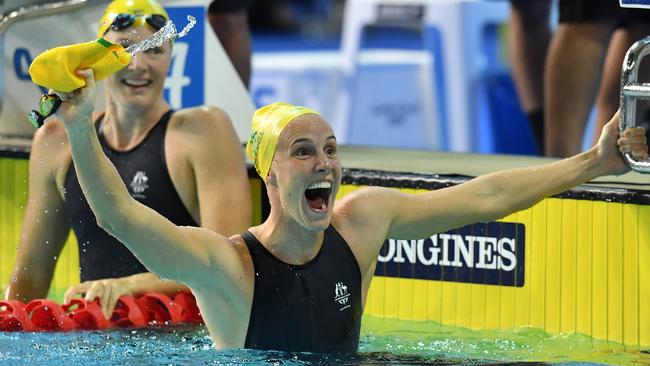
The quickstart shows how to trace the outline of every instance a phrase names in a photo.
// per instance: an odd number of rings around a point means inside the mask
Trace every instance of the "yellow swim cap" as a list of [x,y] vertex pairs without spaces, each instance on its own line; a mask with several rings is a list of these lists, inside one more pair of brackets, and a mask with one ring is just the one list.
[[169,17],[164,8],[154,0],[114,0],[107,7],[99,23],[97,38],[102,38],[109,28],[118,14],[130,14],[137,17],[138,21],[137,25],[142,25],[147,16],[156,15],[161,15],[168,21]]
[[253,163],[260,177],[266,182],[266,178],[270,169],[279,137],[284,128],[293,120],[298,117],[305,114],[318,114],[318,112],[305,107],[292,105],[287,103],[277,102],[258,108],[252,117],[252,131],[246,149],[247,154],[249,158]]

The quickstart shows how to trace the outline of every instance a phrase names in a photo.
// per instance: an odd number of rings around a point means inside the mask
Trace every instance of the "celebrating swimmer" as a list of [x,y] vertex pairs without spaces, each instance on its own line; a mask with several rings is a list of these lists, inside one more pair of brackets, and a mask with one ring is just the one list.
[[[172,45],[168,42],[159,47],[137,54],[125,68],[105,80],[106,108],[103,113],[82,115],[93,120],[90,126],[99,136],[99,151],[117,167],[123,189],[128,184],[128,194],[140,203],[178,225],[204,227],[226,234],[241,232],[251,225],[252,206],[243,151],[229,118],[220,108],[204,106],[173,111],[163,97],[163,88],[172,57]],[[165,281],[150,273],[125,246],[98,226],[77,179],[63,125],[58,121],[50,121],[36,132],[31,150],[29,199],[25,213],[15,269],[6,294],[7,298],[25,301],[46,297],[58,257],[71,228],[77,237],[81,283],[70,288],[65,295],[66,303],[76,294],[84,294],[86,300],[99,299],[104,315],[109,319],[120,296],[159,292],[172,296],[186,287],[173,281]],[[100,22],[97,36],[127,46],[150,36],[169,20],[166,10],[154,0],[115,0],[109,4]],[[93,112],[94,98],[83,106],[85,112]],[[157,249],[159,244],[151,237],[147,245]]]
[[91,116],[95,97],[95,82],[91,70],[81,70],[77,73],[86,79],[86,87],[78,90],[56,112],[67,133],[79,182],[100,226],[120,240],[155,274],[186,283],[197,297],[201,312],[216,346],[220,348],[247,348],[323,352],[356,352],[358,344],[361,315],[382,244],[386,238],[414,239],[424,237],[472,223],[490,221],[529,207],[542,199],[602,175],[621,174],[629,171],[619,152],[629,152],[637,159],[648,158],[644,129],[632,128],[617,136],[618,113],[608,122],[597,146],[576,156],[541,166],[491,173],[453,187],[412,195],[386,188],[372,187],[360,189],[334,202],[341,182],[341,171],[336,138],[329,124],[313,109],[276,102],[258,109],[252,118],[252,131],[246,150],[267,188],[271,209],[267,221],[243,233],[228,237],[204,228],[178,226],[133,198],[100,146]]

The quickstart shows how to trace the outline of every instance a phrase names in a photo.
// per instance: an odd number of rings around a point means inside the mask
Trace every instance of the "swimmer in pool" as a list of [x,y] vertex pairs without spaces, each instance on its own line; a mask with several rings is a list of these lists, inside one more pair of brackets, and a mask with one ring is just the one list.
[[[218,108],[205,106],[174,111],[163,98],[163,86],[171,61],[172,45],[168,43],[160,47],[137,55],[127,67],[105,81],[106,110],[92,116],[102,149],[116,167],[129,193],[134,199],[178,225],[187,226],[201,226],[219,232],[234,234],[251,226],[252,206],[244,155],[228,115]],[[120,295],[140,295],[146,292],[160,292],[170,295],[188,288],[173,281],[164,281],[149,272],[124,245],[98,226],[78,183],[63,125],[58,121],[52,121],[36,132],[31,151],[29,199],[24,218],[16,265],[5,297],[25,301],[46,296],[59,255],[71,227],[78,239],[81,284],[71,287],[65,295],[65,301],[78,294],[84,294],[87,300],[98,298],[105,315],[109,318]],[[151,0],[115,0],[108,6],[100,24],[98,36],[126,46],[151,35],[168,20],[164,7]],[[152,238],[148,245],[158,246]]]
[[618,151],[630,152],[639,160],[648,156],[643,128],[628,129],[620,139],[617,132],[618,114],[606,125],[598,145],[587,152],[546,165],[487,174],[456,186],[415,195],[378,187],[360,189],[335,202],[335,197],[341,183],[341,164],[338,157],[336,137],[327,121],[312,109],[279,103],[259,108],[254,115],[247,153],[266,185],[271,206],[267,221],[243,233],[228,237],[204,228],[178,226],[133,199],[111,163],[102,152],[91,116],[96,91],[92,71],[78,70],[88,86],[69,94],[57,113],[67,133],[77,174],[85,195],[101,226],[121,241],[155,274],[185,283],[194,291],[204,319],[217,348],[245,348],[323,352],[353,352],[357,350],[361,316],[381,246],[386,238],[420,238],[472,223],[491,221],[531,206],[542,199],[602,175],[621,174],[629,170]]

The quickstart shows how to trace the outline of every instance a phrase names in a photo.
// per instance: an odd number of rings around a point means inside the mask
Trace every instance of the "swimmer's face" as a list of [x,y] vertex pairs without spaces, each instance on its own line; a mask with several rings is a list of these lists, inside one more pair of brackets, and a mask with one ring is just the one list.
[[267,181],[268,183],[277,187],[283,214],[288,219],[294,221],[311,231],[321,231],[326,229],[330,222],[335,197],[340,184],[341,174],[341,167],[337,151],[337,143],[330,125],[320,116],[316,114],[306,114],[298,117],[288,124],[280,135]]
[[[159,99],[163,98],[162,94],[166,75],[171,63],[171,46],[169,41],[162,46],[138,53],[132,58],[128,66],[106,79],[106,88],[113,101],[121,105],[147,108]],[[154,33],[153,29],[147,26],[131,27],[119,31],[109,30],[104,37],[111,42],[121,44],[125,48],[150,36]]]

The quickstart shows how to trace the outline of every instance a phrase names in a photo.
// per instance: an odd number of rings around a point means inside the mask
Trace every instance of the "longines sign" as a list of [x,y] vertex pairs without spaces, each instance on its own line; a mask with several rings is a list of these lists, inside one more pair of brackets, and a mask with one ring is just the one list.
[[381,276],[435,280],[520,287],[524,286],[525,250],[525,227],[521,223],[491,222],[471,225],[443,233],[437,234],[425,239],[413,240],[402,240],[388,239],[384,244],[379,256],[375,274]]

